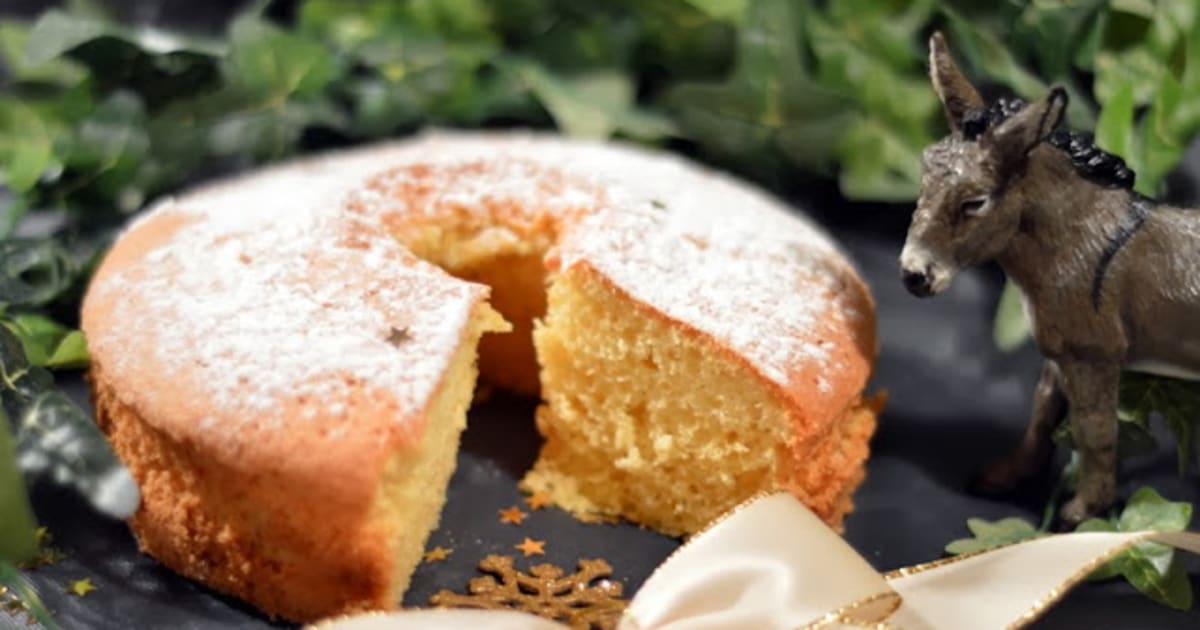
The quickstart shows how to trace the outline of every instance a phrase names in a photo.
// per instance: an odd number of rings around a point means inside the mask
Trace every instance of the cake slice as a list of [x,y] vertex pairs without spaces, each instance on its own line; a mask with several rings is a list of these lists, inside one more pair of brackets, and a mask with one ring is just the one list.
[[628,183],[611,196],[610,205],[571,228],[548,257],[550,276],[547,313],[535,330],[544,402],[537,414],[537,427],[546,440],[537,462],[522,484],[578,514],[618,517],[676,536],[694,533],[723,512],[757,494],[779,490],[791,491],[833,527],[840,527],[861,479],[881,400],[863,400],[863,388],[875,358],[874,309],[867,290],[850,265],[817,230],[764,195],[728,179],[672,160],[648,159],[640,152],[621,152],[619,163],[602,154],[584,158],[576,168],[602,173],[605,165]]

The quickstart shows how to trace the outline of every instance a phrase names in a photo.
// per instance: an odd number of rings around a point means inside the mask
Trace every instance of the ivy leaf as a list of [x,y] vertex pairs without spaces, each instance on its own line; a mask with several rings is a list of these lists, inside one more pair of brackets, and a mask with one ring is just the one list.
[[992,522],[976,518],[968,519],[967,526],[974,537],[955,540],[948,544],[945,548],[946,553],[956,555],[981,552],[1009,544],[1042,536],[1035,526],[1024,519],[1015,517],[1011,517]]
[[28,500],[24,480],[16,464],[16,450],[8,418],[0,407],[0,562],[18,563],[32,558],[36,552],[36,526]]
[[[802,35],[799,26],[798,4],[775,0],[751,0],[739,36],[734,71],[722,82],[685,82],[674,87],[667,95],[683,133],[699,142],[707,151],[721,157],[754,156],[764,164],[780,149],[798,163],[826,169],[833,163],[842,129],[848,127],[849,99],[820,84],[806,67],[806,53],[799,45]],[[816,127],[827,120],[834,129],[824,137]],[[806,144],[815,138],[823,141]]]
[[1193,509],[1189,502],[1170,502],[1151,487],[1142,487],[1131,496],[1117,522],[1118,529],[1125,532],[1146,531],[1184,531],[1191,521]]
[[1048,86],[1019,62],[998,34],[974,26],[972,22],[956,11],[948,7],[941,8],[947,19],[952,43],[957,53],[965,57],[971,67],[985,77],[1011,87],[1018,95],[1026,99],[1033,99],[1041,96],[1048,90]]
[[839,176],[840,189],[849,197],[890,201],[902,201],[912,199],[919,193],[920,171],[920,148],[905,141],[891,129],[875,119],[863,118],[852,125],[839,145],[838,152],[843,167]]
[[1197,11],[1192,3],[1176,3],[1164,2],[1141,7],[1130,3],[1111,3],[1103,43],[1095,58],[1095,94],[1100,103],[1107,103],[1126,83],[1132,87],[1134,103],[1141,105],[1149,103],[1164,76],[1173,71],[1172,66],[1184,57]]
[[93,41],[104,38],[121,40],[147,53],[160,54],[188,52],[211,57],[220,56],[226,52],[225,47],[217,41],[193,37],[185,37],[175,33],[151,28],[133,29],[114,24],[100,16],[69,12],[53,9],[44,13],[34,24],[29,34],[25,53],[28,62],[34,64],[41,63],[64,56]]
[[[1113,533],[1118,531],[1116,525],[1109,520],[1098,518],[1093,518],[1084,521],[1077,526],[1075,531],[1080,533],[1095,532]],[[1092,581],[1100,581],[1120,576],[1123,565],[1119,558],[1106,563],[1089,575],[1088,579]]]
[[1025,312],[1022,304],[1020,290],[1011,279],[1007,279],[1001,294],[997,308],[993,325],[993,336],[995,344],[1001,351],[1008,352],[1014,351],[1032,337],[1032,326]]
[[98,510],[115,518],[126,518],[135,511],[140,501],[140,494],[129,472],[119,463],[105,438],[91,419],[62,392],[54,388],[53,378],[44,369],[30,365],[21,342],[5,325],[0,327],[0,402],[13,423],[17,444],[17,462],[24,475],[47,475],[57,483],[73,486]]
[[529,87],[530,91],[543,103],[559,127],[568,135],[583,138],[606,139],[618,132],[637,139],[654,140],[674,133],[674,128],[668,119],[634,107],[633,87],[627,76],[617,72],[595,72],[578,76],[561,78],[553,76],[538,65],[527,61],[512,64],[516,72]]
[[[1193,606],[1193,592],[1186,570],[1172,547],[1158,543],[1144,542],[1136,545],[1112,560],[1092,575],[1091,579],[1100,580],[1122,575],[1137,589],[1156,601],[1173,608],[1187,610]],[[1150,487],[1142,487],[1131,496],[1120,516],[1114,521],[1091,519],[1080,524],[1076,531],[1136,532],[1141,531],[1183,531],[1191,521],[1193,508],[1189,502],[1169,502]]]
[[[1071,72],[1072,66],[1080,55],[1085,62],[1083,66],[1090,71],[1092,64],[1086,55],[1094,53],[1095,43],[1088,43],[1093,34],[1091,29],[1099,16],[1103,14],[1107,0],[1076,0],[1072,2],[1038,2],[1025,4],[1014,21],[1012,37],[1008,40],[1012,49],[1037,60],[1037,67],[1043,76],[1054,78],[1065,77]],[[1087,48],[1091,44],[1094,49],[1089,53]]]
[[[963,55],[971,67],[982,77],[1006,86],[1023,98],[1031,101],[1041,97],[1050,89],[1047,83],[1031,72],[1012,52],[1006,44],[1001,33],[978,28],[969,20],[948,6],[942,6],[941,10],[946,16],[952,44],[957,54]],[[1085,128],[1091,127],[1095,117],[1087,104],[1087,100],[1074,85],[1069,76],[1054,77],[1055,81],[1067,90],[1069,96],[1068,115],[1073,124]]]
[[1163,78],[1156,92],[1149,109],[1138,128],[1138,135],[1142,141],[1142,152],[1137,175],[1140,190],[1155,193],[1161,189],[1162,182],[1170,171],[1180,160],[1186,149],[1181,141],[1192,136],[1200,126],[1200,119],[1184,122],[1179,112],[1185,107],[1183,87],[1174,76],[1167,74]]
[[1134,103],[1133,88],[1132,83],[1124,83],[1117,87],[1110,98],[1106,100],[1097,122],[1095,141],[1101,148],[1124,158],[1136,171],[1133,131]]
[[[1166,606],[1180,610],[1191,610],[1194,603],[1193,588],[1186,568],[1182,560],[1177,556],[1173,556],[1168,564],[1165,574],[1149,570],[1145,563],[1133,563],[1124,573],[1127,579],[1140,591]],[[1140,551],[1135,549],[1130,551],[1136,558]]]
[[0,98],[0,174],[3,178],[0,182],[19,194],[30,191],[42,176],[55,162],[54,143],[61,130],[51,121],[42,116],[36,109],[20,101]]
[[80,122],[70,140],[62,143],[60,148],[62,163],[74,177],[75,184],[95,195],[112,200],[119,211],[129,213],[139,209],[149,195],[155,192],[155,172],[158,166],[151,158],[153,150],[147,115],[142,99],[136,94],[126,89],[112,93],[98,103],[93,111]]
[[56,299],[72,286],[77,266],[65,248],[54,240],[0,239],[0,305],[17,306],[42,306]]
[[241,157],[248,156],[257,161],[276,159],[291,152],[299,141],[309,120],[307,108],[293,103],[281,103],[269,110],[239,112],[226,116],[214,123],[208,131],[208,148],[215,156]]
[[47,317],[37,314],[27,313],[16,315],[8,319],[0,318],[0,326],[5,326],[21,340],[28,362],[35,366],[59,369],[84,367],[90,361],[85,341],[81,331],[70,329]]
[[166,102],[200,94],[212,89],[218,80],[217,59],[225,53],[225,47],[218,42],[189,37],[151,28],[125,28],[98,17],[51,10],[41,16],[28,34],[24,62],[34,66],[67,57],[88,68],[92,79],[102,92],[123,88],[133,90],[140,94],[152,109]]
[[467,40],[491,37],[490,23],[492,18],[491,11],[491,4],[483,0],[411,0],[402,4],[403,19],[420,28],[456,39]]
[[338,75],[339,69],[326,49],[318,42],[300,34],[286,32],[255,17],[244,17],[235,21],[230,33],[229,79],[242,90],[268,104],[278,104],[292,95],[312,97],[317,94]]
[[377,36],[384,30],[398,23],[402,8],[400,3],[388,1],[367,1],[348,3],[343,0],[304,0],[298,11],[298,22],[301,32],[322,38],[334,46],[343,50],[352,50],[362,43]]
[[1148,431],[1151,415],[1161,416],[1176,440],[1178,466],[1181,476],[1188,470],[1196,459],[1195,425],[1200,419],[1200,384],[1184,380],[1126,372],[1122,376],[1119,392],[1119,418],[1132,420]]
[[52,389],[42,391],[27,401],[16,420],[18,429],[19,463],[26,475],[47,474],[57,483],[73,486],[99,511],[117,519],[128,518],[138,507],[140,494],[129,472],[118,462],[107,441],[90,418],[61,392]]
[[56,84],[65,86],[77,84],[85,75],[86,70],[68,59],[54,59],[32,64],[25,55],[31,27],[25,23],[14,20],[0,20],[0,62],[12,78],[20,81]]
[[939,103],[922,72],[924,59],[915,42],[914,34],[919,25],[926,22],[932,10],[932,2],[924,1],[905,4],[902,10],[894,10],[878,3],[848,2],[832,6],[828,17],[814,11],[807,12],[804,21],[817,62],[819,82],[850,96],[858,105],[859,117],[846,128],[837,145],[837,158],[841,165],[839,185],[846,196],[893,201],[906,201],[915,198],[919,192],[921,151],[934,140],[930,123],[938,119]]

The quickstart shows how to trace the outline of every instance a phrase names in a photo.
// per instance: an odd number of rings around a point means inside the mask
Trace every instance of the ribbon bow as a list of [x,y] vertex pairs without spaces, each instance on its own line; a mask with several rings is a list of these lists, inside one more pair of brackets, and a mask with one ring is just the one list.
[[[1105,562],[1140,542],[1153,541],[1200,554],[1200,534],[1187,532],[1075,533],[1032,539],[982,553],[949,558],[881,574],[800,502],[786,494],[775,494],[742,505],[693,538],[657,568],[630,603],[616,630],[825,630],[861,628],[896,630],[942,630],[1019,628],[1032,621]],[[321,630],[567,630],[562,624],[520,612],[436,609],[367,614],[320,625]]]

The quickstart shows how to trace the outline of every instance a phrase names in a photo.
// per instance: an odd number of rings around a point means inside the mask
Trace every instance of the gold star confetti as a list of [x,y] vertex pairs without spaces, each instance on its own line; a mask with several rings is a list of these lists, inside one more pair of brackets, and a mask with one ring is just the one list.
[[530,510],[539,510],[552,504],[551,499],[546,495],[539,492],[534,493],[523,500]]
[[411,335],[407,327],[402,328],[392,327],[389,335],[387,338],[388,343],[394,346],[398,346],[411,339]]
[[515,546],[515,548],[522,552],[525,557],[536,555],[545,555],[544,546],[546,541],[536,541],[526,537],[523,542]]
[[82,579],[73,581],[69,586],[68,591],[80,597],[86,596],[89,593],[97,589],[97,587],[92,584],[90,578],[84,578]]
[[567,576],[561,568],[548,564],[534,565],[527,574],[516,570],[512,556],[490,555],[480,562],[479,569],[487,575],[470,579],[467,594],[457,594],[447,590],[440,591],[431,598],[431,603],[442,608],[516,609],[565,623],[573,629],[612,630],[620,620],[626,604],[621,583],[611,579],[612,567],[602,559],[583,559],[578,562],[578,572]]
[[500,523],[520,525],[527,516],[527,514],[514,505],[507,509],[499,511]]
[[438,561],[443,561],[447,559],[449,555],[453,553],[453,549],[438,546],[424,553],[424,561],[427,563]]

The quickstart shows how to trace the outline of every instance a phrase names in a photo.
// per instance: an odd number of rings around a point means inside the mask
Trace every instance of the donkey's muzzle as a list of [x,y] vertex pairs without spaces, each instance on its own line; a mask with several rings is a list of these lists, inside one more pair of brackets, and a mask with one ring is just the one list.
[[903,283],[909,292],[918,297],[927,297],[932,295],[932,280],[929,274],[922,272],[918,272],[905,269],[902,272],[902,279]]

